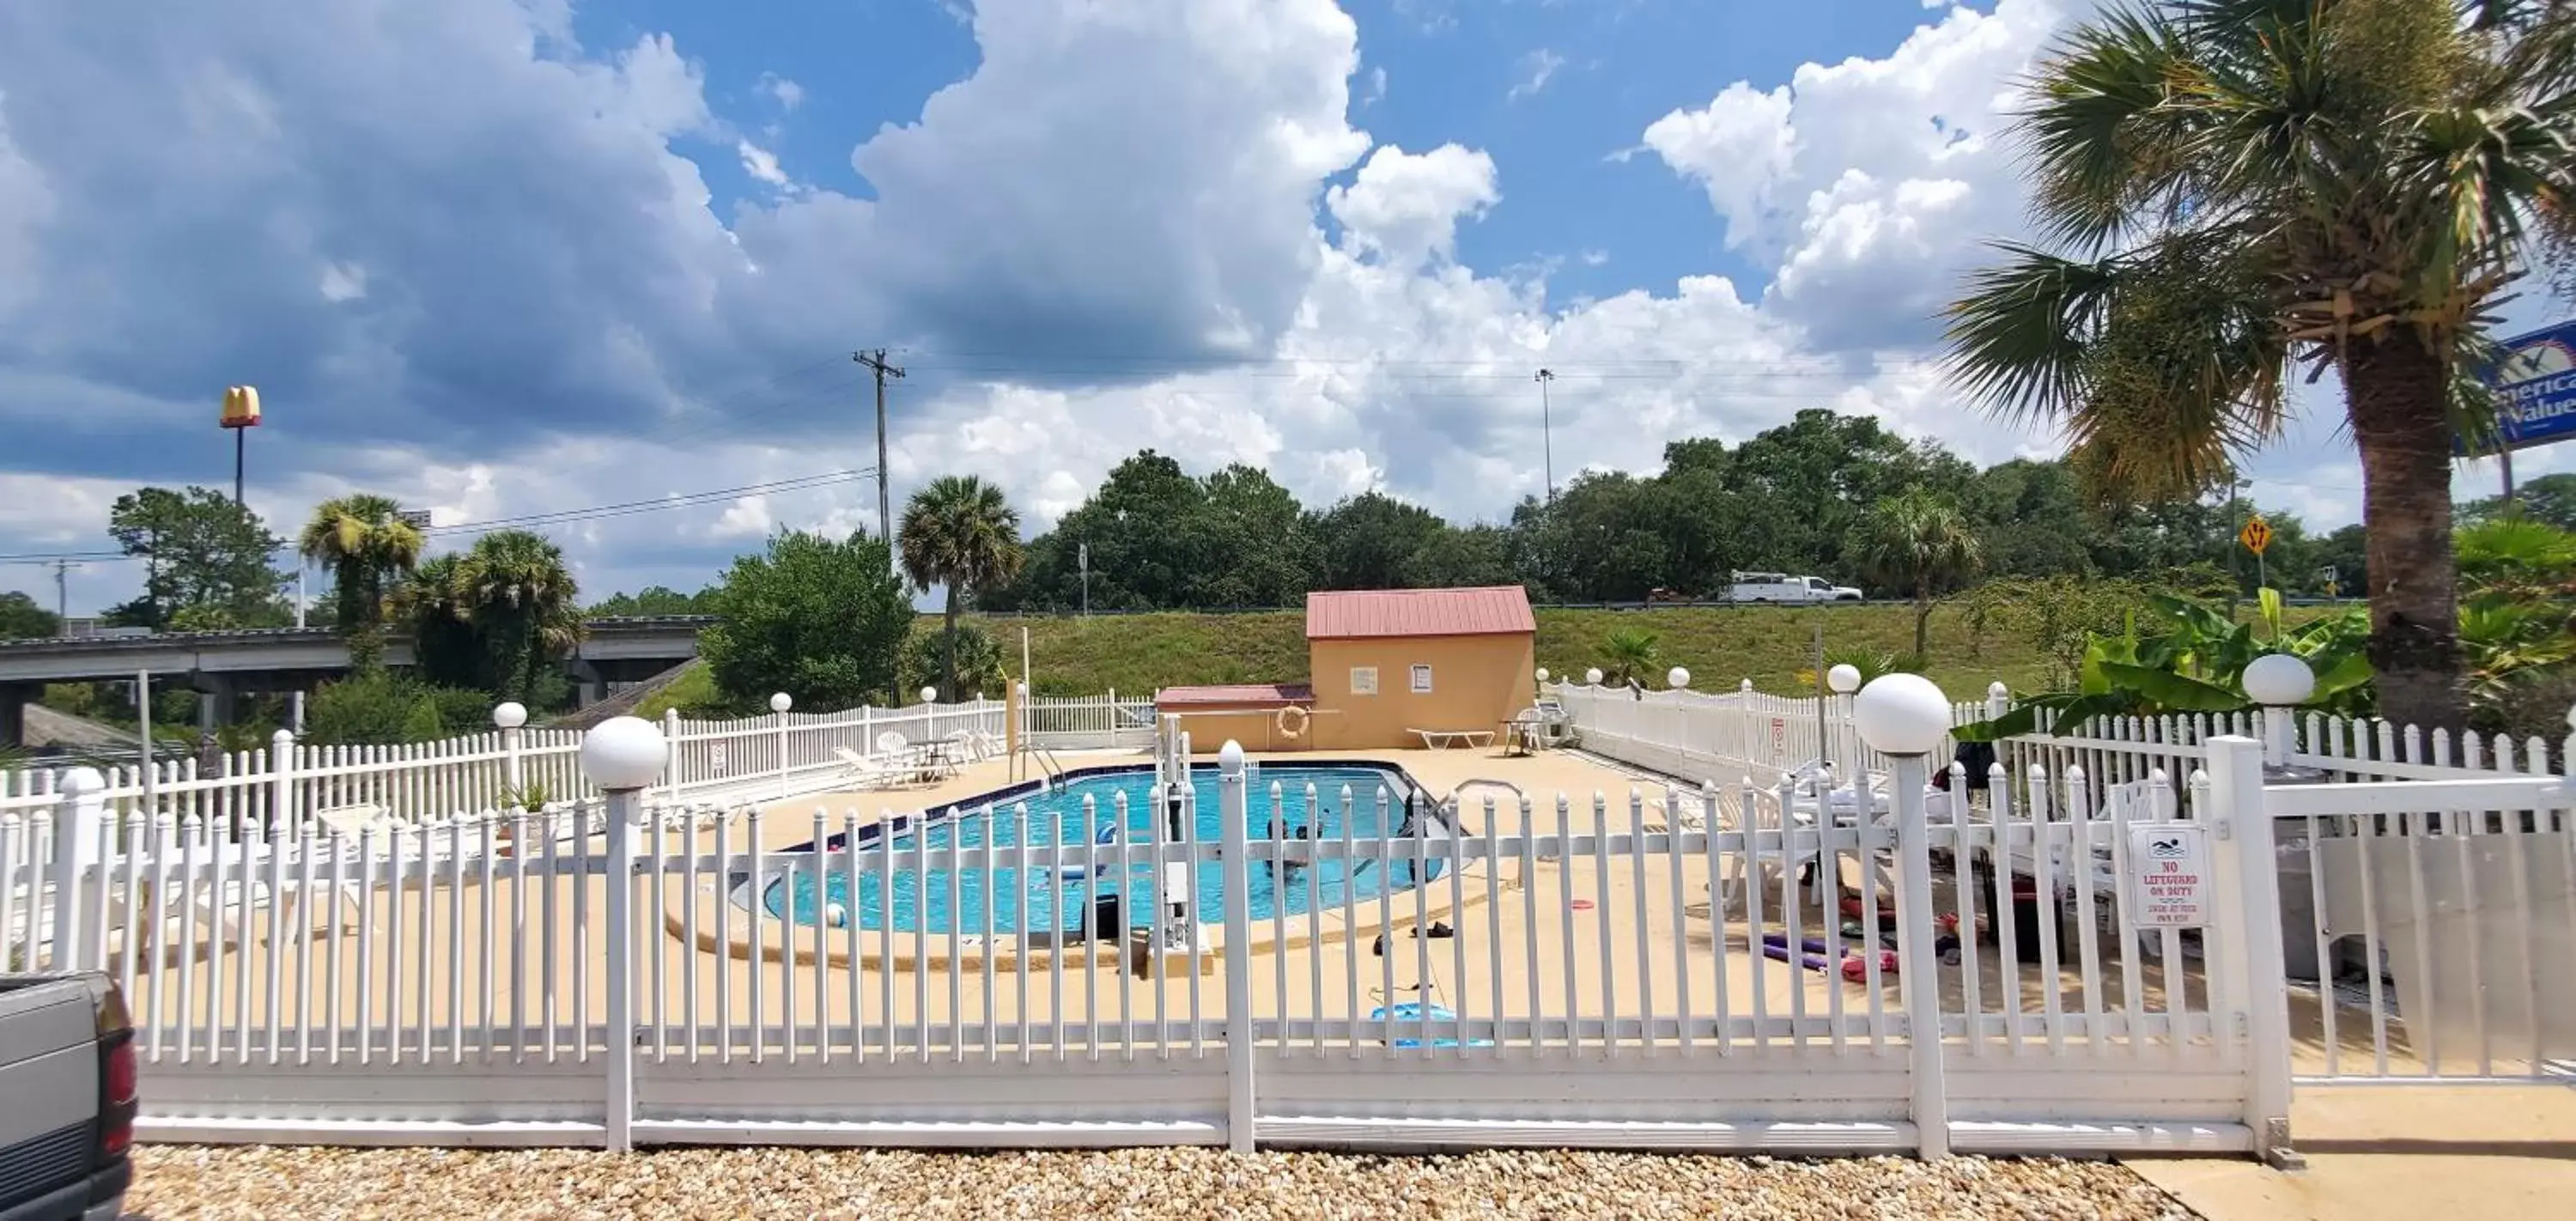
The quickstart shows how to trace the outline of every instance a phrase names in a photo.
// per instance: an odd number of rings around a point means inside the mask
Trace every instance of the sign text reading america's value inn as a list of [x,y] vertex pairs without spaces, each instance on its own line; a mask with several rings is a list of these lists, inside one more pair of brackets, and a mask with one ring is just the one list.
[[2503,449],[2519,449],[2576,438],[2576,322],[2570,322],[2503,342],[2504,356],[2486,378],[2497,393]]

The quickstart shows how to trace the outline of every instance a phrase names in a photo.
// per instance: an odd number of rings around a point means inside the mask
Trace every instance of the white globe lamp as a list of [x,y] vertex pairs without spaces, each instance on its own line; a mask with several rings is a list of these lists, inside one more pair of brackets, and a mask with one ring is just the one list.
[[1872,748],[1890,756],[1922,756],[1935,751],[1951,727],[1951,706],[1946,696],[1934,683],[1918,675],[1900,673],[1883,676],[1865,686],[1856,696],[1852,719],[1861,737]]
[[1535,678],[1537,682],[1543,684],[1549,681],[1551,675],[1549,670],[1544,667],[1538,667],[1535,672]]
[[793,705],[792,697],[788,693],[780,692],[772,695],[768,702],[770,708],[774,713],[783,714],[789,711]]
[[1597,668],[1590,668],[1585,672],[1584,681],[1587,686],[1599,686],[1603,679],[1603,672]]
[[1831,691],[1837,694],[1848,695],[1858,691],[1862,685],[1862,675],[1857,667],[1847,663],[1833,665],[1827,672],[1827,684]]
[[1668,671],[1667,678],[1669,687],[1674,690],[1688,689],[1691,677],[1690,673],[1685,667],[1675,666]]
[[2247,695],[2256,703],[2271,707],[2288,707],[2304,703],[2316,689],[2313,670],[2301,658],[2288,654],[2270,654],[2253,660],[2243,671],[2242,683]]
[[926,704],[935,702],[937,697],[936,687],[926,686],[921,688],[919,694],[921,702]]
[[527,711],[523,705],[514,701],[497,704],[492,713],[492,720],[496,727],[505,730],[514,730],[523,726],[528,718]]
[[634,790],[648,787],[661,773],[667,761],[667,744],[660,730],[647,721],[627,715],[606,720],[584,734],[578,757],[585,776],[605,791]]

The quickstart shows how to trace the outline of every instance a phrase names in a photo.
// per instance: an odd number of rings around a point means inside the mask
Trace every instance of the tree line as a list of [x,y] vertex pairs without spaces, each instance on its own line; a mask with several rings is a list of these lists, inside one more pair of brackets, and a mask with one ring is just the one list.
[[[2260,579],[2290,595],[2330,596],[2362,589],[2365,559],[2360,526],[2315,534],[2295,515],[2227,491],[2194,499],[2127,505],[2098,496],[2066,461],[2015,459],[1980,470],[1938,443],[1905,441],[1869,418],[1813,409],[1737,445],[1702,437],[1667,444],[1662,469],[1650,474],[1587,470],[1547,502],[1524,498],[1503,521],[1459,523],[1380,491],[1310,508],[1261,470],[1237,464],[1194,478],[1173,458],[1147,449],[1121,462],[1078,508],[1030,542],[1022,573],[977,600],[982,609],[1069,613],[1086,604],[1083,553],[1088,550],[1088,605],[1094,609],[1143,610],[1298,606],[1310,590],[1521,584],[1540,602],[1639,602],[1657,594],[1720,597],[1735,570],[1812,574],[1863,587],[1874,598],[1940,597],[1986,579],[2060,576],[2159,579],[2185,569],[2200,586],[2212,571],[2249,595]],[[2576,514],[2576,476],[2552,476],[2526,488],[2524,502]],[[2261,565],[2235,541],[2242,523],[2260,510],[2274,536]],[[1915,564],[1899,542],[1907,537],[1965,540]]]

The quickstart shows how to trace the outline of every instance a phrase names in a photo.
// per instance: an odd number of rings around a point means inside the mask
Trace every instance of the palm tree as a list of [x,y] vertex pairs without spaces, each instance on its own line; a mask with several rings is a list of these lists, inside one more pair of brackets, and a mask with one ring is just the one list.
[[2128,0],[2068,37],[2028,86],[2030,105],[2020,121],[2044,246],[2010,244],[1949,311],[1951,352],[1961,379],[1994,410],[2065,425],[2077,464],[2114,496],[2187,499],[2223,479],[2233,458],[2282,434],[2290,371],[2339,372],[2363,474],[2373,661],[2382,712],[2400,723],[2456,725],[2463,710],[2449,488],[2455,435],[2491,436],[2494,405],[2474,379],[2492,348],[2486,332],[2500,293],[2534,264],[2575,247],[2566,202],[2576,190],[2576,7],[2550,0],[2285,0]]
[[1637,687],[1647,682],[1658,658],[1658,637],[1653,633],[1636,627],[1619,627],[1608,632],[1603,641],[1604,685]]
[[1018,535],[1019,517],[998,488],[973,476],[944,476],[912,495],[898,525],[901,563],[908,578],[920,589],[945,585],[942,695],[952,701],[956,693],[956,642],[961,600],[1000,587],[1017,575],[1026,557]]
[[392,619],[411,635],[416,668],[422,677],[436,685],[468,686],[477,680],[481,659],[469,606],[463,596],[458,575],[463,558],[451,552],[422,561],[396,588],[390,599]]
[[390,578],[411,571],[419,560],[424,540],[417,529],[400,518],[395,500],[365,493],[329,500],[318,507],[299,535],[298,550],[305,559],[331,571],[335,583],[336,625],[360,652],[356,659],[362,666],[373,661],[376,633],[382,622]]
[[1971,575],[1982,559],[1977,540],[1956,505],[1918,488],[1884,500],[1871,513],[1860,541],[1860,559],[1875,581],[1907,590],[1914,604],[1914,654],[1919,657],[1928,653],[1928,621],[1936,594]]
[[484,685],[499,697],[526,700],[547,661],[571,649],[581,639],[582,621],[577,586],[558,547],[542,536],[523,530],[504,530],[484,535],[457,564],[453,580],[456,600],[479,636],[487,668]]

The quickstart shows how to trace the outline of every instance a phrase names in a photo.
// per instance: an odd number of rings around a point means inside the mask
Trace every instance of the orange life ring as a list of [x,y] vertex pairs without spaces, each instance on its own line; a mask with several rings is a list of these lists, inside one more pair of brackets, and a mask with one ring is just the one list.
[[1292,704],[1281,709],[1274,718],[1274,727],[1280,736],[1289,740],[1295,740],[1303,736],[1311,720],[1311,714],[1302,706]]

